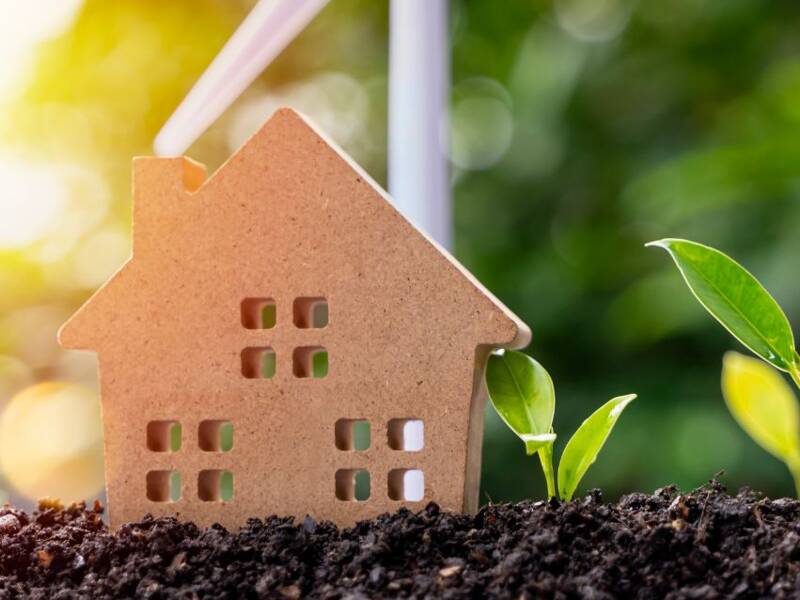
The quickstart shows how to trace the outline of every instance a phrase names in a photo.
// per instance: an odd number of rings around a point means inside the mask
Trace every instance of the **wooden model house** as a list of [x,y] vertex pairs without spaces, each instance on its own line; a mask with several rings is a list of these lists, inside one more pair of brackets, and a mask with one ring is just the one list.
[[370,178],[294,111],[282,108],[208,180],[203,166],[185,158],[135,158],[133,256],[59,331],[62,346],[99,352],[108,502],[112,527],[151,514],[178,516],[205,526],[217,522],[234,529],[250,517],[274,514],[316,517],[346,524],[406,505],[416,509],[433,500],[448,509],[471,511],[477,508],[484,404],[482,369],[491,347],[522,347],[528,343],[530,330],[445,252],[402,217]]

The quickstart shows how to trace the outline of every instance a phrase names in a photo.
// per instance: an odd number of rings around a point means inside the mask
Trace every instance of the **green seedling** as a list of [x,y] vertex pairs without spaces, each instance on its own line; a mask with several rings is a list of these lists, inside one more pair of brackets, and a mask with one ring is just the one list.
[[775,369],[785,372],[800,388],[800,357],[797,352],[791,326],[783,310],[759,281],[741,265],[720,251],[691,241],[676,239],[664,239],[647,245],[663,248],[670,254],[691,291],[704,308],[737,339],[764,362],[733,352],[726,354],[723,361],[722,390],[728,408],[740,425],[756,443],[785,463],[793,476],[797,493],[800,498],[800,414],[796,398],[784,379]]
[[538,361],[520,352],[502,350],[489,355],[485,378],[490,399],[494,408],[500,417],[524,444],[528,455],[539,455],[547,486],[548,499],[557,496],[563,500],[571,500],[581,480],[590,466],[594,463],[622,411],[636,396],[632,394],[614,398],[602,406],[586,419],[568,442],[559,461],[557,485],[553,464],[553,448],[556,437],[552,425],[555,409],[555,392],[551,377]]

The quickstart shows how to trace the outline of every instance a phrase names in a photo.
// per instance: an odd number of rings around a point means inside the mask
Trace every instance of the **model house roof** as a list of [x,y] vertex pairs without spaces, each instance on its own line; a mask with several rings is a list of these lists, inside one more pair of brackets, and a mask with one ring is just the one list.
[[[143,303],[146,293],[130,295],[129,290],[150,290],[149,295],[159,294],[155,279],[172,280],[218,259],[222,263],[239,241],[253,249],[252,260],[282,262],[305,259],[293,253],[292,246],[313,243],[297,235],[278,249],[272,246],[269,255],[258,255],[259,240],[271,240],[291,229],[282,225],[281,219],[295,220],[309,210],[318,224],[329,218],[332,236],[357,238],[370,235],[372,252],[386,253],[385,263],[388,269],[393,259],[392,244],[407,243],[414,250],[404,258],[419,263],[420,285],[432,285],[455,272],[470,285],[453,292],[463,295],[465,289],[472,290],[462,304],[473,304],[483,320],[489,312],[504,332],[502,340],[476,340],[476,343],[496,343],[510,347],[524,347],[530,339],[529,328],[476,280],[458,261],[399,214],[384,191],[332,142],[292,109],[280,109],[224,164],[208,179],[204,166],[187,158],[135,158],[133,170],[133,250],[131,259],[65,324],[58,336],[64,347],[99,350],[114,335],[117,319],[131,302]],[[219,277],[245,277],[247,259],[242,259],[242,271],[219,273]],[[385,246],[381,246],[382,231],[392,233]],[[279,194],[282,202],[266,210]],[[303,262],[302,269],[315,268]]]

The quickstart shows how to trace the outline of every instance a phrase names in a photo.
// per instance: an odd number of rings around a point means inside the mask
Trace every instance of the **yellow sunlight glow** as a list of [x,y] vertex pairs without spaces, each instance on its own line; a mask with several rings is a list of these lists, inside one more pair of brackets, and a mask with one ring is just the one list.
[[58,172],[48,167],[0,156],[0,187],[3,191],[3,199],[0,203],[0,248],[24,247],[36,241],[54,229],[68,200],[68,193]]

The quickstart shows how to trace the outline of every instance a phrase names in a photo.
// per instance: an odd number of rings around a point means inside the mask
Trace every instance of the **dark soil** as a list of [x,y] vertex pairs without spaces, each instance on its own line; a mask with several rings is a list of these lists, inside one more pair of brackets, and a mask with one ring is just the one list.
[[403,510],[344,530],[307,518],[299,523],[280,518],[254,519],[237,534],[217,526],[206,530],[170,519],[147,519],[124,526],[115,536],[102,524],[101,507],[42,505],[31,516],[10,507],[0,508],[0,598],[86,598],[379,598],[383,597],[496,598],[800,598],[800,503],[792,500],[768,500],[746,490],[731,498],[717,482],[683,495],[674,488],[663,488],[652,495],[632,494],[613,504],[603,504],[598,491],[571,503],[545,502],[487,506],[474,516],[446,513],[433,504],[416,514]]

